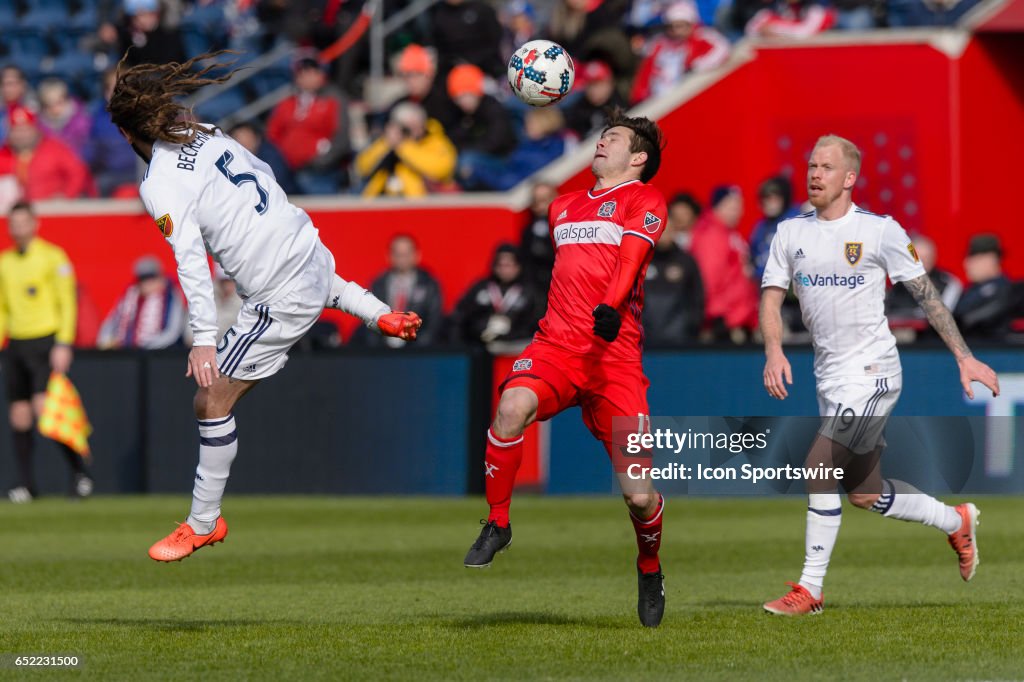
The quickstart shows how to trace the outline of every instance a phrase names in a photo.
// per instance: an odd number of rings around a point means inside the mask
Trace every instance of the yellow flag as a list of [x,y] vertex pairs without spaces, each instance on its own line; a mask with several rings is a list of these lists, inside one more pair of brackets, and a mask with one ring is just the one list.
[[64,374],[52,373],[49,379],[44,407],[38,423],[39,432],[44,436],[69,446],[82,457],[90,457],[88,438],[92,432],[92,427],[89,422],[79,394],[73,384]]

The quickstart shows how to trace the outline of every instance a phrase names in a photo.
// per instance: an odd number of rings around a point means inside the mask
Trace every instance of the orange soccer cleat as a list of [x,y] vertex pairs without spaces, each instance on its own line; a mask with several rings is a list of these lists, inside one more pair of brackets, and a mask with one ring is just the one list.
[[965,581],[970,581],[973,577],[979,562],[978,550],[976,536],[976,529],[979,524],[978,519],[980,513],[973,503],[965,503],[954,507],[962,519],[961,527],[956,531],[948,536],[948,541],[950,545],[958,555],[961,578]]
[[798,615],[817,614],[823,612],[823,596],[816,600],[807,589],[797,583],[786,582],[793,589],[781,598],[766,603],[762,606],[766,611],[778,615],[794,616]]
[[164,562],[180,561],[202,547],[224,541],[228,531],[226,523],[222,517],[218,517],[213,531],[206,535],[197,535],[190,525],[184,522],[180,524],[174,532],[156,543],[149,549],[149,556],[154,560]]

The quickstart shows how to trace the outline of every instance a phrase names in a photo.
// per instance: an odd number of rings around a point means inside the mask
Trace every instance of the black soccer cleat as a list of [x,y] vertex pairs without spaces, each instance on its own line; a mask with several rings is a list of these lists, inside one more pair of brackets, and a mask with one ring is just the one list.
[[495,521],[486,522],[482,519],[480,523],[484,525],[477,539],[471,547],[464,560],[464,566],[468,568],[488,568],[491,564],[496,553],[505,552],[512,542],[511,525],[504,527],[498,526]]
[[638,569],[638,602],[637,609],[640,622],[647,627],[659,627],[664,614],[665,605],[664,576],[659,565],[658,571],[651,573],[641,573]]

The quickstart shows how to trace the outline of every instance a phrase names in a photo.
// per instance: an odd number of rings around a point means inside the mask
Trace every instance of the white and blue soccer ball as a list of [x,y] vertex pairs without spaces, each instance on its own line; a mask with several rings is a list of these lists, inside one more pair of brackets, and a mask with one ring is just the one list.
[[558,102],[571,91],[575,77],[573,60],[565,49],[556,43],[546,40],[533,40],[524,44],[515,51],[509,60],[507,73],[510,86],[519,99],[531,106],[545,106]]

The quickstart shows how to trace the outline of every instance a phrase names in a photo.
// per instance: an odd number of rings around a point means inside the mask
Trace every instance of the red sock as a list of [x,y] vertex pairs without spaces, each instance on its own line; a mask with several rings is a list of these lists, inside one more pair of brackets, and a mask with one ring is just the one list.
[[636,535],[637,543],[639,552],[637,562],[638,569],[643,573],[652,573],[659,570],[660,563],[658,553],[660,548],[662,532],[662,514],[664,506],[664,498],[659,493],[659,499],[657,507],[653,515],[645,520],[638,519],[631,511],[630,516]]
[[507,439],[498,438],[489,428],[487,436],[488,440],[485,458],[485,473],[486,499],[490,506],[488,521],[494,521],[500,526],[505,527],[509,526],[509,510],[515,477],[523,457],[523,435]]

